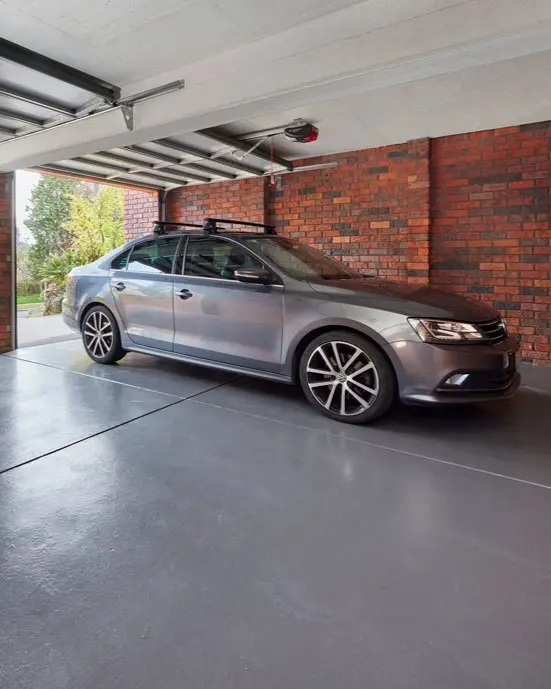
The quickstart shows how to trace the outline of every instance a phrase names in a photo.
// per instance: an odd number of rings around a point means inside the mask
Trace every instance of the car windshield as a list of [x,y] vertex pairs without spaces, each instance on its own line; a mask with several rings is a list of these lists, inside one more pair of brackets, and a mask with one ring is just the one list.
[[311,247],[291,239],[279,237],[251,237],[246,240],[248,246],[261,256],[265,257],[293,278],[306,281],[323,279],[324,280],[351,279],[361,277],[358,273],[346,267],[340,262]]

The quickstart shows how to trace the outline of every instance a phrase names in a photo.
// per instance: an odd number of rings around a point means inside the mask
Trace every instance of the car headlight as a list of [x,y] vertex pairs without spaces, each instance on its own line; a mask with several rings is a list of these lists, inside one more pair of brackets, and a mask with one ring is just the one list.
[[473,342],[484,342],[487,338],[475,325],[461,322],[430,319],[416,319],[410,318],[408,321],[417,334],[424,342],[446,344]]

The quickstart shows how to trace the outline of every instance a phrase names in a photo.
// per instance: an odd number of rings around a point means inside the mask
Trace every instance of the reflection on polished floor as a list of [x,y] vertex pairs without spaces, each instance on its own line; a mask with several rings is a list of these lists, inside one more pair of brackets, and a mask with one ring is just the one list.
[[152,689],[372,689],[548,689],[551,672],[551,431],[551,371],[526,368],[523,387],[514,402],[480,408],[435,410],[399,407],[377,427],[355,427],[334,423],[316,414],[294,389],[137,355],[130,355],[117,367],[103,367],[90,363],[77,340],[25,349],[0,358],[0,552],[0,687],[33,689]]

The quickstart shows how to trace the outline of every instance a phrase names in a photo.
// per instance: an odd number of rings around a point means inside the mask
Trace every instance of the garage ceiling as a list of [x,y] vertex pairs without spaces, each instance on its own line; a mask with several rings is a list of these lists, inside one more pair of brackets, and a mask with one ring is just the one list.
[[83,72],[0,37],[0,141],[9,140],[33,131],[39,131],[60,123],[69,122],[112,106],[120,96],[120,89],[111,83]]
[[111,149],[35,167],[37,171],[73,175],[113,182],[118,182],[160,189],[170,189],[178,186],[231,180],[268,174],[272,171],[279,172],[292,169],[292,163],[280,156],[274,147],[255,146],[258,142],[231,136],[229,132],[217,129],[191,133],[183,137],[173,137],[156,140],[142,144]]
[[172,69],[252,43],[290,28],[357,4],[357,0],[238,0],[96,0],[92,4],[77,0],[0,0],[0,35],[10,40],[21,43],[85,71],[90,71],[114,82],[125,85],[139,82]]
[[[249,142],[220,129],[199,130],[183,140],[177,137],[156,139],[143,145],[130,145],[36,166],[35,170],[159,189],[168,189],[178,186],[264,175],[270,170],[292,170],[292,164],[277,154],[272,143],[268,151],[261,141]],[[117,86],[42,55],[0,37],[0,141],[7,141],[49,129],[115,108],[121,104],[128,128],[132,129],[134,99],[124,101]],[[181,89],[183,82],[178,82],[170,88]],[[149,93],[139,95],[138,99],[153,96]]]
[[[93,13],[83,0],[0,0],[0,32],[3,37],[119,86],[124,98],[183,79],[186,88],[135,104],[133,131],[128,131],[119,108],[107,107],[93,114],[39,131],[28,122],[0,119],[0,127],[17,132],[17,138],[0,142],[0,170],[49,165],[83,166],[82,159],[99,161],[99,152],[143,162],[142,174],[172,174],[168,167],[147,167],[162,162],[130,151],[127,146],[140,146],[166,156],[175,154],[150,142],[168,138],[181,144],[202,146],[201,152],[216,153],[220,147],[193,133],[212,128],[235,134],[287,123],[300,116],[320,126],[320,141],[301,148],[276,139],[277,153],[289,159],[395,143],[413,138],[466,132],[551,118],[551,95],[545,89],[551,64],[551,2],[544,0],[368,0],[199,0],[96,0]],[[89,94],[73,90],[60,93],[44,80],[34,86],[72,107],[86,106]],[[232,166],[183,155],[174,170],[202,175],[204,171],[181,165],[183,161],[231,174]],[[49,118],[53,113],[29,111],[25,102],[9,103],[32,117]],[[0,82],[23,83],[0,62]],[[252,156],[241,161],[265,173],[271,165]],[[104,170],[104,174],[127,177],[125,170]],[[124,166],[127,162],[111,158],[111,163]]]

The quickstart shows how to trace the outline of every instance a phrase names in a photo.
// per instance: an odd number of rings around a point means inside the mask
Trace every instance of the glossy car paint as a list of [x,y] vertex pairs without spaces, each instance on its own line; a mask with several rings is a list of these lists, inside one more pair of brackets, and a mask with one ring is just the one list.
[[[402,284],[373,279],[302,281],[289,276],[263,256],[257,256],[274,276],[273,285],[248,284],[230,280],[178,275],[154,275],[109,269],[113,258],[132,245],[143,242],[149,237],[134,241],[90,265],[74,269],[63,309],[65,323],[79,331],[82,317],[89,305],[103,304],[113,312],[118,322],[124,349],[158,355],[244,374],[290,382],[295,381],[297,360],[306,343],[326,329],[349,329],[368,337],[381,348],[393,365],[397,378],[400,397],[407,403],[439,403],[485,401],[513,396],[521,381],[517,373],[511,375],[504,389],[449,392],[439,389],[446,378],[458,371],[480,371],[502,375],[506,357],[518,349],[518,340],[511,336],[496,345],[433,345],[422,342],[409,323],[408,318],[436,318],[481,323],[497,318],[499,314],[487,305],[422,286]],[[238,233],[219,233],[220,241],[232,242],[254,253]],[[183,234],[180,251],[186,242]]]
[[118,313],[122,321],[126,326],[126,334],[131,341],[138,345],[154,347],[172,352],[174,335],[173,292],[173,281],[171,276],[122,271],[116,270],[110,280],[111,294]]
[[[184,276],[174,276],[174,352],[182,355],[216,360],[225,363],[267,370],[277,374],[281,373],[284,291],[281,285],[266,286],[242,283],[238,281]],[[182,289],[192,293],[192,297],[182,301],[180,294]]]

